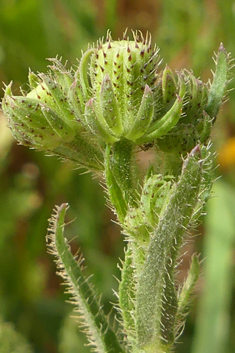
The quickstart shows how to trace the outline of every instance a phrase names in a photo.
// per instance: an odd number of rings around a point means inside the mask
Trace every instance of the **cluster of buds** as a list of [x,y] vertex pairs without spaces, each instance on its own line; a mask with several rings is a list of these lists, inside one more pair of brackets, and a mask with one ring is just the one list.
[[[50,229],[51,251],[55,256],[61,275],[67,284],[84,322],[90,343],[100,352],[171,352],[178,332],[178,327],[182,325],[189,297],[197,280],[199,272],[199,261],[195,256],[183,290],[177,291],[175,272],[180,248],[183,244],[184,236],[199,216],[211,189],[212,158],[208,147],[203,146],[209,137],[213,123],[223,101],[228,81],[229,57],[222,44],[215,59],[216,68],[212,83],[205,84],[187,70],[173,72],[168,66],[161,70],[158,49],[151,47],[151,36],[135,32],[131,41],[125,34],[122,40],[113,41],[109,32],[105,41],[101,41],[83,54],[77,70],[67,69],[58,59],[51,59],[50,73],[46,74],[29,74],[30,91],[19,96],[12,95],[11,84],[6,87],[2,107],[14,136],[22,144],[70,159],[90,170],[103,172],[107,193],[128,241],[119,289],[119,303],[127,350],[123,348],[116,335],[109,325],[91,288],[80,270],[80,263],[74,260],[64,240],[63,232],[66,203],[58,208],[51,221]],[[132,164],[134,147],[139,146],[144,149],[154,145],[165,153],[163,174],[156,174],[152,165],[142,180]]]
[[[192,149],[197,142],[205,142],[209,137],[212,125],[222,100],[227,82],[227,77],[217,77],[225,74],[218,67],[218,62],[227,62],[227,55],[222,45],[216,58],[217,72],[211,85],[203,83],[186,70],[173,73],[168,66],[163,70],[159,70],[160,61],[157,47],[152,48],[150,35],[143,37],[141,33],[135,32],[131,41],[124,33],[123,40],[113,41],[109,32],[105,42],[99,41],[96,47],[89,48],[83,55],[77,71],[66,69],[58,59],[52,59],[49,75],[29,73],[29,80],[31,91],[20,96],[14,96],[11,91],[11,85],[6,87],[5,94],[2,105],[3,111],[9,119],[9,125],[14,135],[19,142],[28,146],[61,155],[66,158],[76,155],[77,149],[85,153],[89,145],[92,146],[90,153],[94,155],[94,161],[102,158],[100,153],[106,144],[112,144],[121,140],[128,140],[134,145],[142,145],[155,144],[163,151],[184,153]],[[219,94],[217,90],[218,81],[222,82]],[[102,165],[101,160],[97,164]],[[217,96],[214,100],[215,92]]]

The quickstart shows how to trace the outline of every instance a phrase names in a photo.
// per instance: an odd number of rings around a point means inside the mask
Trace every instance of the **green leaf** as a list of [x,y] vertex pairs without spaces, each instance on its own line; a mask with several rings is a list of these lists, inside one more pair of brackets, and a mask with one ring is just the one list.
[[82,257],[77,261],[70,251],[67,241],[64,237],[64,220],[67,207],[67,204],[63,204],[59,207],[56,207],[55,212],[50,220],[49,233],[47,237],[47,243],[49,252],[56,257],[56,263],[59,271],[58,273],[63,279],[65,283],[68,287],[68,291],[71,295],[71,300],[77,307],[78,316],[84,327],[88,338],[89,344],[94,347],[94,351],[98,353],[119,353],[124,352],[118,341],[115,333],[110,327],[107,319],[103,312],[101,304],[92,287],[89,283],[89,279],[84,277],[81,266],[83,261]]
[[119,304],[121,311],[121,315],[123,323],[124,328],[127,335],[127,340],[131,345],[135,344],[136,340],[135,323],[134,315],[135,305],[135,287],[136,283],[134,278],[135,274],[133,267],[132,260],[132,251],[129,245],[125,253],[125,261],[123,265],[120,284],[119,289]]
[[138,342],[139,346],[149,352],[155,352],[158,347],[171,345],[174,341],[174,329],[176,309],[176,292],[174,288],[174,271],[176,258],[178,250],[182,243],[182,238],[189,225],[194,209],[197,204],[199,195],[202,172],[202,164],[200,160],[201,155],[199,146],[196,146],[191,152],[183,163],[182,172],[178,182],[173,185],[168,203],[160,215],[160,220],[157,228],[150,242],[147,257],[139,281],[137,288],[136,301],[136,313]]
[[191,263],[189,271],[187,277],[183,286],[180,292],[178,300],[178,305],[177,316],[179,320],[182,320],[186,314],[189,304],[190,299],[199,276],[200,270],[200,265],[199,260],[197,255],[193,255],[191,261]]

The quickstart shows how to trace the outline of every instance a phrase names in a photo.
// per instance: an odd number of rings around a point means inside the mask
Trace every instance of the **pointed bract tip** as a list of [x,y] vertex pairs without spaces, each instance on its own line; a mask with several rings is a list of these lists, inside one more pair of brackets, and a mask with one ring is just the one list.
[[92,98],[90,98],[86,104],[86,107],[89,108],[93,108],[93,103],[94,99]]
[[58,214],[62,212],[64,210],[68,209],[69,208],[69,204],[67,203],[62,203],[58,208]]
[[5,93],[8,95],[12,95],[12,87],[13,81],[12,81],[6,86],[5,91]]
[[146,84],[144,90],[144,95],[148,94],[152,94],[152,91],[150,87],[148,87],[150,86]]
[[199,144],[197,145],[191,150],[190,154],[191,156],[195,156],[196,154],[200,155],[201,153],[201,149]]
[[225,48],[222,42],[221,42],[219,47],[219,51],[223,51],[226,52]]
[[110,76],[107,72],[104,77],[103,82],[105,82],[109,81],[110,83],[111,79]]

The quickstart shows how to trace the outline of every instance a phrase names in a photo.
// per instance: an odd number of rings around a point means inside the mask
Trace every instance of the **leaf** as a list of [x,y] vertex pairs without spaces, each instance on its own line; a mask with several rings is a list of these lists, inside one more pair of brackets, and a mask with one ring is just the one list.
[[189,224],[198,200],[202,175],[202,165],[200,159],[200,149],[197,145],[191,152],[183,164],[182,173],[178,182],[173,185],[168,203],[161,214],[159,223],[150,242],[149,248],[137,288],[136,301],[136,307],[137,331],[139,346],[149,352],[153,352],[162,345],[171,345],[174,341],[174,324],[177,307],[176,300],[176,291],[174,287],[174,275],[175,263],[178,250],[182,243],[182,238]]
[[124,352],[118,341],[115,333],[110,327],[107,319],[103,312],[101,304],[89,282],[89,278],[85,278],[82,272],[82,266],[83,259],[81,258],[77,261],[70,251],[67,241],[64,237],[64,220],[67,207],[67,204],[62,204],[60,207],[56,206],[55,211],[50,220],[49,233],[47,236],[47,244],[49,252],[50,253],[55,256],[57,267],[59,271],[58,273],[63,279],[68,288],[67,292],[71,294],[71,302],[77,306],[78,316],[84,328],[90,345],[94,347],[94,351],[98,353],[119,353]]
[[133,269],[132,258],[132,253],[130,245],[125,254],[125,261],[123,265],[122,272],[122,276],[119,288],[119,304],[121,311],[123,324],[125,331],[127,335],[127,341],[132,344],[136,341],[135,322],[134,316],[135,304],[135,285],[136,285],[134,277],[135,273]]

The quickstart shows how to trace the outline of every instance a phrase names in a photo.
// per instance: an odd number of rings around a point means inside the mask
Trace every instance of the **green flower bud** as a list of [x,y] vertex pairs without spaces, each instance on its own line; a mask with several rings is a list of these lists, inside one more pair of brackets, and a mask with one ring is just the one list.
[[185,84],[185,91],[181,113],[181,117],[178,122],[167,134],[156,141],[157,146],[162,150],[168,152],[179,152],[184,154],[192,149],[198,142],[198,141],[205,142],[210,135],[212,124],[212,119],[209,115],[205,113],[205,109],[208,98],[208,87],[201,81],[195,78],[191,72],[184,71],[177,74],[178,78],[178,83],[181,79]]
[[97,46],[89,49],[83,54],[77,71],[67,70],[58,59],[51,59],[50,73],[36,75],[30,71],[29,76],[30,92],[20,97],[13,96],[10,87],[7,87],[2,105],[3,109],[9,120],[9,124],[15,137],[22,143],[38,149],[54,151],[59,146],[59,153],[66,156],[68,145],[71,150],[70,156],[78,153],[78,148],[75,141],[78,137],[84,141],[83,148],[87,150],[87,144],[103,151],[106,143],[111,144],[124,140],[128,140],[134,145],[156,144],[163,151],[185,153],[193,148],[199,141],[203,143],[208,139],[212,125],[223,99],[227,83],[228,61],[228,56],[222,45],[216,58],[216,70],[213,83],[210,87],[194,77],[192,73],[185,70],[173,73],[168,66],[161,72],[157,72],[159,64],[158,49],[151,47],[151,37],[147,34],[145,39],[140,32],[133,33],[133,40],[129,40],[124,33],[123,40],[113,41],[108,31],[106,42],[100,41]]
[[[52,128],[50,123],[46,117],[49,108],[43,103],[34,98],[28,97],[24,97],[12,96],[11,84],[6,87],[5,94],[2,104],[3,111],[8,116],[9,126],[11,129],[13,134],[21,144],[44,150],[55,148],[60,144],[61,136],[67,138],[66,129],[63,132],[63,125],[60,130],[59,122],[56,121],[57,126],[60,131],[60,135],[57,134],[56,129]],[[51,120],[55,118],[51,116]],[[46,112],[46,115],[43,113]]]
[[[86,106],[85,117],[91,131],[107,143],[112,143],[124,138],[136,145],[151,143],[155,140],[167,134],[178,122],[182,115],[183,101],[187,85],[181,77],[177,79],[168,67],[162,73],[157,74],[159,63],[158,51],[155,47],[151,49],[151,38],[147,35],[144,40],[142,34],[134,33],[132,41],[124,35],[123,40],[113,41],[108,32],[106,43],[100,42],[97,48],[89,49],[82,58],[80,66],[80,76],[84,93],[92,98],[92,115],[90,103]],[[90,65],[88,75],[83,74],[87,71],[89,59]]]
[[12,129],[13,133],[19,140],[19,142],[41,150],[55,149],[59,145],[73,141],[76,135],[81,133],[84,129],[80,121],[83,116],[85,107],[84,100],[80,99],[76,99],[76,105],[74,96],[81,98],[82,94],[80,87],[73,84],[77,82],[73,74],[64,67],[58,59],[49,59],[53,64],[49,74],[35,74],[29,71],[29,84],[32,90],[21,97],[14,96],[11,91],[11,84],[6,89],[2,105],[3,109],[9,120],[9,124]]
[[[23,96],[13,96],[11,89],[11,84],[6,87],[5,94],[2,104],[3,111],[8,118],[9,125],[15,138],[22,144],[34,148],[46,151],[77,162],[81,165],[97,170],[102,169],[102,161],[103,157],[99,147],[94,142],[91,138],[89,131],[85,131],[84,126],[81,122],[84,114],[85,107],[84,100],[78,100],[77,97],[82,97],[82,92],[79,86],[75,86],[76,80],[71,72],[67,71],[63,65],[56,59],[52,59],[53,64],[51,71],[48,75],[42,74],[36,75],[30,71],[29,74],[29,82],[32,90],[28,94],[23,93]],[[76,105],[74,102],[76,97]]]
[[[155,74],[159,63],[158,52],[157,48],[151,49],[151,38],[147,35],[145,40],[142,35],[133,34],[134,40],[125,39],[118,41],[112,41],[109,32],[105,43],[100,42],[98,48],[96,48],[91,56],[90,73],[89,79],[94,109],[94,117],[105,131],[118,139],[125,138],[134,142],[143,135],[149,126],[153,118],[154,112],[154,96],[155,82],[156,78]],[[102,139],[104,136],[99,134],[97,129],[98,134]],[[104,140],[110,142],[109,137]]]
[[141,196],[138,207],[128,209],[127,214],[125,218],[125,231],[135,239],[137,240],[140,246],[147,247],[149,246],[149,241],[153,232],[156,228],[159,220],[159,216],[162,211],[162,214],[168,201],[168,197],[174,178],[171,176],[164,177],[160,175],[153,174],[153,170],[151,166],[144,180]]
[[[181,117],[176,125],[166,134],[157,139],[156,144],[159,148],[165,152],[178,152],[184,154],[192,149],[198,142],[205,143],[210,135],[213,123],[226,94],[226,89],[228,82],[229,62],[230,56],[226,52],[222,44],[221,44],[215,60],[216,68],[212,84],[205,84],[194,76],[191,72],[185,70],[179,73],[174,74],[166,69],[162,76],[162,98],[163,106],[160,114],[164,113],[167,106],[171,101],[171,91],[173,94],[180,89],[179,78],[185,82],[186,91],[184,96],[182,108]],[[178,84],[175,83],[178,76]]]

